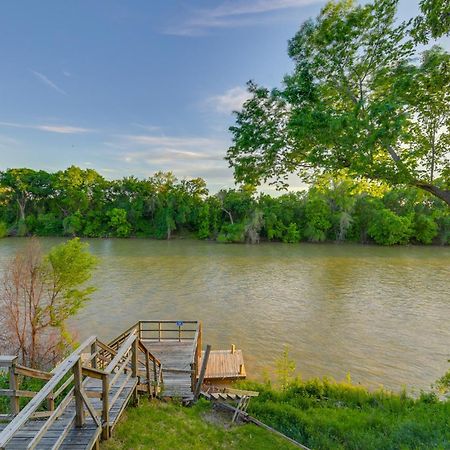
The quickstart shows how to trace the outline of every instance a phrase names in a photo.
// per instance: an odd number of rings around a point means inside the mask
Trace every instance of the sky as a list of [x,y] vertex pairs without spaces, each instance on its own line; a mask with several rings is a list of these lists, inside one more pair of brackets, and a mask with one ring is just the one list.
[[[174,172],[178,178],[203,177],[212,193],[234,184],[232,171],[223,159],[232,139],[227,128],[233,124],[233,110],[239,109],[246,98],[246,82],[251,79],[268,87],[278,86],[283,76],[292,70],[292,64],[287,55],[287,42],[296,32],[303,21],[318,14],[325,2],[321,0],[143,0],[78,0],[74,2],[19,0],[0,3],[0,56],[2,63],[0,74],[0,170],[13,167],[26,167],[55,171],[74,165],[84,168],[93,168],[109,179],[131,175],[147,177],[160,170]],[[400,0],[399,18],[408,18],[418,13],[418,0]],[[293,188],[302,185],[293,177],[290,182]],[[448,39],[443,46],[450,48]]]

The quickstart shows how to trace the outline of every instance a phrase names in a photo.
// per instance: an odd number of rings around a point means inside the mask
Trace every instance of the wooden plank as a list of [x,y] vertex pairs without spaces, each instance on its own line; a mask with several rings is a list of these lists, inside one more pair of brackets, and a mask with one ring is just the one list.
[[22,375],[30,377],[44,380],[48,381],[52,378],[53,374],[35,369],[32,369],[18,364],[17,366],[16,364],[16,373]]

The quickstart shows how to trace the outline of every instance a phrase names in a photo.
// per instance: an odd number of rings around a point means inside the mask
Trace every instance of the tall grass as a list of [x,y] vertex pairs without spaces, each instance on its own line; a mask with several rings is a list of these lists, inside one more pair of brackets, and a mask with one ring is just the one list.
[[434,393],[423,394],[417,399],[409,398],[405,392],[396,394],[382,390],[371,392],[360,386],[353,385],[349,382],[338,382],[324,378],[304,382],[299,379],[293,380],[283,389],[273,387],[269,384],[262,384],[250,382],[241,383],[240,387],[259,391],[261,395],[250,402],[249,413],[262,421],[304,444],[315,449],[372,449],[376,450],[391,449],[450,449],[450,401],[441,402]]

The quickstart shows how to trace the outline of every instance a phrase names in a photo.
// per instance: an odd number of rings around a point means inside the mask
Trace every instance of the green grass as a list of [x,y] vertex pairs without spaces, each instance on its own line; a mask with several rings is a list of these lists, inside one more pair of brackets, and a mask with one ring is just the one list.
[[269,425],[305,445],[314,449],[372,449],[376,450],[391,449],[450,449],[450,401],[440,402],[434,394],[423,394],[419,399],[413,399],[404,394],[395,394],[384,391],[370,392],[366,389],[349,383],[315,379],[305,382],[298,380],[292,382],[283,390],[273,388],[269,385],[247,382],[240,384],[244,388],[260,391],[260,396],[252,400],[249,407],[249,413]]
[[208,449],[253,449],[258,450],[281,449],[293,449],[297,448],[286,441],[261,428],[251,424],[240,425],[231,427],[219,421],[212,423],[204,416],[212,416],[211,407],[208,401],[199,401],[194,407],[183,407],[175,403],[142,400],[138,408],[128,408],[115,430],[111,439],[101,444],[101,450],[131,449],[135,450],[168,449],[193,449],[197,450]]

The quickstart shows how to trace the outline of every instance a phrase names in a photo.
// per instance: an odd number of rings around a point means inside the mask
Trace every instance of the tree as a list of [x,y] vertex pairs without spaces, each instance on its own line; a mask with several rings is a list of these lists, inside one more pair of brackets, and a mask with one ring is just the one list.
[[32,367],[41,367],[55,362],[71,343],[71,338],[66,326],[67,319],[77,313],[88,300],[95,289],[91,286],[85,286],[97,262],[96,258],[88,252],[88,244],[82,243],[76,238],[51,249],[47,255],[43,255],[37,240],[31,240],[24,250],[17,253],[7,265],[3,279],[0,300],[2,315],[0,319],[2,330],[2,339],[0,343],[3,351],[13,352],[19,355],[22,362]]
[[[414,54],[414,41],[409,38],[410,22],[397,24],[395,16],[397,0],[378,0],[361,6],[350,0],[327,3],[316,20],[306,21],[289,44],[289,55],[295,63],[295,71],[284,79],[282,89],[270,91],[251,82],[247,85],[252,96],[236,116],[236,125],[230,128],[233,136],[233,145],[229,148],[226,159],[234,169],[236,181],[256,184],[268,180],[284,188],[289,173],[296,173],[309,182],[312,175],[324,173],[339,174],[344,168],[350,176],[382,181],[394,185],[405,184],[423,189],[450,204],[450,192],[438,175],[444,175],[443,167],[446,161],[444,155],[434,152],[428,135],[424,143],[418,137],[424,135],[432,122],[440,123],[435,113],[442,106],[446,112],[450,104],[448,74],[450,70],[446,53],[441,50],[425,53],[422,66],[417,68],[410,65],[409,60]],[[422,169],[423,161],[433,161],[433,177],[424,174]],[[448,122],[442,124],[438,133],[448,134]],[[412,94],[417,80],[422,80],[418,95]]]
[[420,43],[426,43],[429,41],[430,37],[434,39],[450,34],[450,3],[446,0],[421,0],[420,3],[421,15],[415,19],[414,24],[413,35]]

